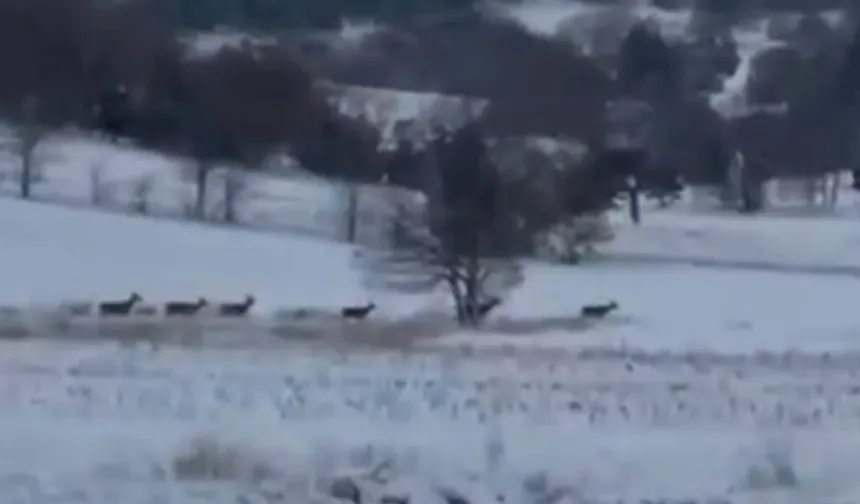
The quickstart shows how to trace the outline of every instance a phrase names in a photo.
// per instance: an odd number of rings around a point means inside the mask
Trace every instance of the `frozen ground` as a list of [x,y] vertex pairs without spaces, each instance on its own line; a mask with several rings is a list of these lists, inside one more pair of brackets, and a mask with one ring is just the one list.
[[[200,437],[239,447],[233,466],[218,475],[204,474],[210,493],[218,482],[232,492],[254,488],[286,486],[291,478],[361,469],[393,458],[395,479],[420,476],[425,483],[463,488],[468,474],[477,475],[471,485],[483,487],[490,503],[496,493],[513,502],[539,501],[518,495],[530,475],[545,474],[550,486],[571,485],[584,499],[576,502],[654,499],[747,502],[850,502],[857,497],[852,466],[860,440],[856,434],[858,405],[855,370],[818,361],[776,366],[762,362],[711,366],[706,371],[694,364],[663,367],[636,362],[630,370],[627,360],[591,362],[588,357],[571,358],[551,369],[543,362],[509,359],[471,362],[433,357],[374,356],[343,358],[321,354],[258,354],[201,350],[119,354],[112,347],[24,348],[8,345],[4,350],[0,447],[16,456],[3,458],[0,470],[15,474],[37,472],[59,485],[97,494],[108,488],[150,495],[165,486],[177,492],[193,487],[175,461]],[[790,469],[795,483],[775,473]],[[226,499],[201,502],[241,502]]]
[[[361,471],[392,458],[391,481],[373,488],[388,498],[409,491],[412,502],[441,501],[433,486],[455,487],[475,502],[549,502],[554,489],[570,487],[568,502],[636,502],[663,498],[671,502],[851,502],[859,493],[851,468],[860,444],[859,334],[853,300],[857,281],[850,276],[738,271],[606,262],[575,268],[531,265],[525,282],[482,334],[435,334],[411,350],[355,351],[342,342],[316,346],[282,341],[261,349],[243,342],[266,329],[280,311],[304,306],[331,313],[343,305],[374,299],[381,307],[374,330],[396,324],[416,314],[443,312],[444,295],[399,297],[366,291],[350,265],[349,248],[318,240],[224,230],[0,200],[0,274],[10,288],[0,289],[0,303],[41,315],[61,301],[123,296],[136,289],[152,303],[201,296],[234,300],[251,291],[261,300],[255,316],[243,326],[215,330],[202,318],[193,322],[201,339],[191,349],[171,346],[124,348],[113,343],[32,338],[3,342],[0,357],[0,454],[0,488],[2,502],[224,502],[308,502],[334,474]],[[621,304],[620,313],[597,324],[584,324],[574,316],[582,304],[614,298]],[[207,345],[209,337],[234,341],[230,351]],[[362,326],[336,329],[343,339],[362,332]]]

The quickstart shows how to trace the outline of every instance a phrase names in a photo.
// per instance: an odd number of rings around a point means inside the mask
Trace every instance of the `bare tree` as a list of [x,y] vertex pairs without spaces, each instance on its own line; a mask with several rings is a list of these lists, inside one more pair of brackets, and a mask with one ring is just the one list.
[[468,326],[478,326],[486,314],[488,304],[521,284],[524,279],[522,267],[517,259],[515,239],[517,226],[512,214],[504,211],[498,174],[488,155],[481,131],[474,123],[436,140],[431,150],[439,176],[439,181],[427,204],[397,204],[395,214],[391,222],[391,246],[384,250],[368,250],[357,256],[371,286],[402,292],[425,292],[442,285],[447,286],[454,302],[458,323]]
[[31,95],[23,102],[21,117],[15,131],[16,135],[15,142],[17,152],[21,159],[21,165],[19,183],[21,197],[27,199],[31,197],[32,186],[37,176],[38,164],[36,157],[36,150],[41,141],[48,135],[49,129],[40,122],[38,115],[38,100]]
[[219,153],[218,142],[203,129],[208,129],[202,126],[201,130],[190,134],[192,138],[189,151],[192,162],[190,169],[193,174],[193,181],[195,188],[195,197],[193,205],[190,209],[190,217],[194,219],[205,220],[206,216],[207,198],[209,191],[210,174],[223,158]]
[[133,211],[141,215],[149,215],[150,211],[150,202],[155,181],[153,174],[147,174],[134,181],[132,188],[132,198],[131,207]]
[[346,235],[348,243],[355,243],[357,238],[360,202],[360,190],[358,185],[350,182],[345,183],[344,191],[346,194],[346,204],[345,219]]
[[404,293],[417,293],[431,291],[442,284],[447,288],[453,301],[458,322],[465,326],[478,326],[483,319],[481,305],[521,285],[524,279],[521,263],[512,258],[480,256],[481,243],[469,253],[455,247],[446,239],[433,233],[427,222],[428,216],[426,209],[400,205],[391,223],[392,247],[384,250],[364,250],[357,255],[361,267],[366,274],[368,287]]
[[238,221],[238,204],[241,200],[247,186],[244,174],[236,170],[228,169],[224,174],[223,189],[224,187],[224,213],[223,217],[225,222],[232,225]]

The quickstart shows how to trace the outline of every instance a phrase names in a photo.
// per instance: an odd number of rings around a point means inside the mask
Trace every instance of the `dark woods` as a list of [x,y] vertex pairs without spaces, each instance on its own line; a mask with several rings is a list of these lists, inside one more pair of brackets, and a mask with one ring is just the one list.
[[[571,43],[532,35],[515,23],[487,15],[444,16],[399,23],[357,42],[348,52],[324,48],[309,54],[303,42],[226,47],[210,55],[193,54],[172,21],[171,4],[154,0],[105,1],[9,0],[0,3],[0,64],[16,70],[0,76],[0,113],[7,118],[48,128],[72,124],[151,147],[190,155],[206,163],[228,160],[253,167],[270,152],[289,152],[311,172],[359,181],[390,183],[424,190],[429,179],[424,143],[405,140],[392,152],[380,152],[381,131],[367,121],[340,114],[325,80],[486,98],[488,104],[478,120],[485,136],[500,141],[515,137],[540,136],[572,140],[586,146],[587,157],[563,161],[564,168],[602,165],[599,185],[616,187],[619,175],[627,178],[626,192],[670,198],[681,182],[714,185],[724,182],[733,160],[741,153],[751,179],[820,173],[856,165],[858,43],[850,30],[836,31],[811,13],[781,35],[782,45],[763,53],[754,61],[748,95],[751,107],[744,115],[721,117],[702,94],[715,92],[739,65],[738,49],[728,36],[745,11],[701,16],[697,35],[689,40],[668,40],[647,22],[627,23],[605,20],[621,39],[614,53],[588,56]],[[532,171],[521,184],[552,186],[551,178],[576,179],[567,194],[592,200],[590,174],[549,175]],[[595,203],[549,198],[554,206],[591,207]],[[246,12],[266,13],[268,8],[249,0]],[[344,17],[348,15],[324,1],[318,5]],[[216,2],[203,2],[213,11],[224,7]],[[517,176],[507,166],[504,179]],[[607,163],[608,158],[623,159],[624,163]]]
[[124,137],[149,147],[192,155],[198,159],[227,160],[250,164],[274,149],[290,150],[307,168],[323,173],[332,172],[331,152],[349,152],[353,178],[378,179],[379,174],[364,175],[363,165],[373,166],[377,140],[374,132],[366,132],[366,125],[338,113],[306,64],[291,51],[278,45],[226,47],[212,55],[196,56],[181,43],[179,33],[166,23],[154,3],[38,0],[10,0],[0,3],[0,64],[11,70],[0,77],[0,113],[7,118],[37,123],[47,128],[73,125],[101,132],[114,139]]

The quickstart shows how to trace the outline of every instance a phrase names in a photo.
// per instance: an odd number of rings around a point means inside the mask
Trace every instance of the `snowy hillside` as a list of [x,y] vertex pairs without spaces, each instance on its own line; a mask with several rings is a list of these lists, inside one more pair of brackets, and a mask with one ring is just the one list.
[[[686,202],[668,210],[647,209],[642,227],[632,226],[624,214],[615,215],[616,240],[599,248],[601,258],[766,269],[793,269],[799,271],[860,274],[860,260],[853,251],[860,236],[852,223],[858,213],[856,194],[847,190],[840,198],[839,218],[803,216],[801,203],[794,202],[798,210],[792,215],[769,211],[755,218],[697,213]],[[82,208],[96,207],[124,214],[141,214],[142,205],[148,216],[186,220],[196,193],[188,160],[171,158],[131,146],[115,145],[72,134],[61,134],[46,139],[37,151],[40,166],[33,192],[34,200]],[[243,187],[236,204],[237,224],[241,227],[276,233],[297,233],[341,242],[346,238],[347,219],[345,186],[305,175],[243,174]],[[358,241],[371,241],[379,234],[390,210],[390,201],[393,195],[415,197],[383,186],[360,186],[359,190]],[[10,154],[0,157],[0,190],[7,195],[16,195],[19,160]],[[215,172],[211,181],[208,215],[214,223],[221,222],[223,173]],[[57,212],[50,209],[40,209],[35,212]]]
[[[454,486],[464,472],[484,473],[482,485],[519,502],[517,486],[529,473],[547,471],[552,484],[572,485],[591,498],[733,498],[737,503],[799,491],[820,498],[853,495],[847,474],[821,461],[850,457],[854,446],[841,429],[854,429],[856,395],[852,387],[857,345],[851,278],[702,270],[679,267],[605,266],[580,268],[532,267],[527,280],[494,323],[500,326],[556,319],[575,327],[573,313],[582,303],[614,297],[623,312],[596,325],[515,337],[463,334],[436,341],[440,350],[454,344],[454,352],[340,356],[286,347],[281,350],[119,350],[112,346],[38,342],[5,343],[0,375],[2,398],[0,449],[27,455],[3,460],[3,471],[21,473],[36,467],[56,486],[88,493],[87,502],[104,502],[105,484],[121,495],[145,495],[167,487],[173,492],[209,492],[213,502],[232,502],[230,495],[262,488],[247,481],[255,463],[272,467],[269,485],[287,486],[283,471],[314,470],[322,474],[385,456],[361,446],[388,447],[406,476],[420,474]],[[232,299],[248,291],[259,295],[262,311],[290,305],[335,307],[367,298],[342,246],[305,239],[257,235],[5,201],[0,212],[0,234],[5,237],[3,275],[15,289],[3,290],[4,301],[49,303],[62,298],[117,297],[134,288],[155,301],[205,295]],[[239,445],[247,467],[201,488],[182,482],[170,463],[200,435]],[[376,298],[389,314],[408,313],[440,300]],[[800,482],[785,488],[766,473],[782,463],[792,466]],[[470,359],[456,345],[513,344],[514,351],[478,352]],[[75,456],[46,459],[41,446]],[[790,347],[813,353],[779,356]],[[572,353],[538,351],[546,345]]]
[[[295,236],[261,234],[141,219],[6,200],[0,201],[0,236],[5,236],[0,272],[16,289],[0,290],[0,303],[42,311],[68,300],[121,299],[136,290],[150,303],[198,298],[239,301],[248,292],[259,300],[254,309],[261,323],[270,323],[276,313],[303,308],[337,311],[342,307],[373,300],[380,306],[379,318],[390,323],[426,315],[428,321],[449,324],[445,292],[413,297],[366,291],[360,274],[353,270],[352,251],[346,246]],[[513,293],[490,328],[511,334],[546,332],[555,344],[578,346],[609,343],[634,347],[661,348],[783,349],[790,347],[843,349],[852,345],[851,332],[856,320],[851,293],[856,287],[856,279],[850,276],[729,271],[626,261],[616,264],[611,259],[577,268],[535,265],[529,268],[525,286]],[[581,305],[615,299],[624,307],[620,317],[594,327],[577,320]],[[687,317],[676,317],[680,305]]]
[[[214,176],[206,226],[185,220],[195,192],[185,161],[64,133],[47,138],[37,150],[38,177],[31,202],[15,199],[18,159],[10,154],[0,158],[0,461],[0,504],[323,504],[848,504],[860,499],[853,461],[860,462],[860,313],[856,308],[860,265],[855,202],[828,217],[762,214],[754,217],[690,212],[690,207],[645,211],[640,227],[613,214],[613,238],[577,267],[527,262],[524,283],[475,331],[457,329],[445,291],[406,295],[369,290],[344,239],[346,188],[328,181],[289,174],[259,173],[245,177],[237,224],[223,225],[223,170]],[[458,113],[459,102],[443,103],[435,96],[351,88],[341,109],[369,117],[390,134],[400,120]],[[711,101],[726,116],[744,109],[750,58],[771,43],[767,23],[750,23],[734,32],[746,62]],[[567,18],[591,14],[576,2],[515,8],[510,14],[540,33],[554,33]],[[388,187],[361,187],[360,229],[374,233],[387,216]],[[684,37],[692,16],[638,5],[635,18],[654,18],[668,37]],[[128,316],[97,316],[99,301],[124,299],[133,292],[144,298]],[[248,316],[229,319],[216,309],[220,302],[240,302],[248,294],[257,299]],[[373,301],[379,307],[364,321],[345,321],[340,309]],[[601,319],[582,317],[582,306],[613,300],[621,309]],[[167,317],[165,303],[207,301],[193,316]],[[203,53],[236,41],[223,36],[197,44]]]
[[[17,454],[0,462],[0,494],[54,502],[216,502],[308,502],[336,474],[364,472],[390,458],[389,483],[369,483],[380,496],[409,493],[414,502],[441,501],[434,487],[453,487],[475,502],[536,502],[563,486],[584,502],[639,502],[643,499],[706,502],[850,501],[858,493],[848,467],[856,456],[858,339],[853,297],[857,280],[844,276],[719,270],[606,262],[577,268],[532,265],[526,281],[480,334],[436,332],[415,351],[348,352],[283,343],[261,349],[220,350],[205,343],[216,334],[203,325],[194,348],[122,349],[114,344],[33,338],[4,342],[0,370],[0,452]],[[280,309],[302,307],[332,310],[372,298],[381,306],[374,330],[394,326],[417,313],[443,313],[445,298],[435,295],[406,298],[365,291],[350,264],[348,247],[312,239],[224,230],[6,200],[0,203],[2,303],[45,311],[67,299],[120,298],[135,289],[153,302],[204,296],[231,300],[253,292],[261,302],[249,324],[226,330],[239,345]],[[581,304],[617,299],[622,311],[600,322],[583,322],[577,315]],[[342,337],[360,336],[359,324],[340,329]]]
[[[75,132],[61,132],[44,138],[36,148],[34,156],[37,167],[31,196],[34,200],[74,207],[97,207],[111,212],[187,220],[197,196],[193,160],[169,156],[130,145],[118,145]],[[230,170],[229,175],[240,183],[234,201],[236,225],[267,231],[283,231],[340,240],[346,237],[346,186],[296,169],[286,160],[273,160],[272,167],[255,172]],[[361,185],[356,187],[359,197],[356,211],[359,222],[357,241],[373,241],[378,225],[390,209],[390,199],[409,192],[381,186]],[[224,223],[225,186],[229,165],[212,170],[207,189],[206,219],[213,223]],[[20,158],[13,150],[0,150],[0,194],[17,197],[19,191]],[[0,127],[0,145],[11,143],[12,133]]]

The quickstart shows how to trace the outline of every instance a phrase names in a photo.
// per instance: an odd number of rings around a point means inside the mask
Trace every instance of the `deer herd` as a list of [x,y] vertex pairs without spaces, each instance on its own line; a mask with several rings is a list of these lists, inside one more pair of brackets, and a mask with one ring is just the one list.
[[[230,302],[210,303],[205,297],[200,297],[195,301],[189,301],[171,300],[163,303],[160,311],[158,305],[142,304],[145,299],[139,294],[133,291],[125,300],[107,300],[98,302],[95,307],[96,313],[102,317],[119,317],[136,315],[153,316],[161,312],[168,317],[186,317],[195,316],[206,307],[213,306],[217,315],[225,317],[243,317],[247,315],[255,302],[254,296],[248,294],[242,302]],[[93,303],[72,303],[63,305],[70,315],[84,316],[93,314]]]
[[[126,299],[118,300],[106,300],[98,302],[94,309],[100,317],[118,317],[139,315],[152,316],[162,313],[167,317],[189,317],[197,315],[206,308],[214,308],[210,312],[222,317],[246,317],[256,302],[255,296],[249,294],[240,302],[225,302],[213,303],[204,297],[200,297],[195,301],[183,300],[170,300],[163,303],[161,307],[149,304],[142,304],[144,299],[139,293],[133,292]],[[348,306],[341,309],[341,318],[348,320],[363,320],[377,307],[373,302],[363,306]],[[73,303],[65,306],[71,315],[90,315],[93,311],[92,303]]]
[[[197,315],[205,308],[210,308],[209,312],[221,317],[239,318],[248,316],[256,301],[255,296],[248,294],[241,302],[223,302],[213,303],[203,297],[193,300],[170,300],[163,303],[160,309],[158,305],[143,304],[144,298],[135,291],[124,300],[105,300],[97,303],[95,312],[102,317],[118,317],[139,315],[152,316],[162,313],[167,317],[191,317]],[[341,318],[350,321],[364,321],[377,306],[373,301],[365,305],[345,306],[340,311]],[[582,318],[603,318],[620,307],[615,300],[605,304],[584,305],[579,313]],[[493,297],[475,306],[477,319],[481,320],[485,318],[504,301],[498,297]],[[93,303],[79,303],[65,306],[71,315],[90,315],[93,311]]]

